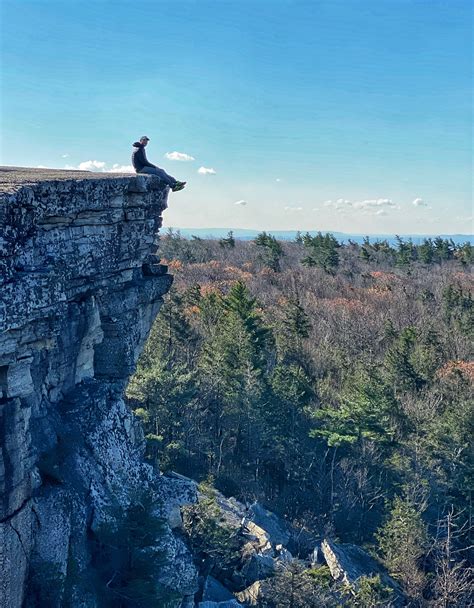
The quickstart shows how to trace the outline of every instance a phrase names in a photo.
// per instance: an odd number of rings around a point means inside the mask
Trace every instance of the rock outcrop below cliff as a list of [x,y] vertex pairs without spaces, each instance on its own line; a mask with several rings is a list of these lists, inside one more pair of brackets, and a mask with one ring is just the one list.
[[[146,491],[160,517],[174,508],[168,483],[143,462],[144,437],[121,396],[172,278],[156,257],[157,237],[169,190],[152,176],[120,176],[62,171],[3,168],[0,173],[0,606],[7,608],[26,606],[100,606],[93,577],[97,531],[107,526],[117,529],[132,500]],[[157,550],[164,558],[157,579],[180,598],[193,595],[196,583],[194,566],[184,545],[165,524]],[[166,485],[166,503],[159,504],[161,485]]]

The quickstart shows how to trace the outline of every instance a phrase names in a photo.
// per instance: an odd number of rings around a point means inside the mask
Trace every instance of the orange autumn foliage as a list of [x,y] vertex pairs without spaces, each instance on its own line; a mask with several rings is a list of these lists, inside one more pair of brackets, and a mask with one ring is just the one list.
[[451,361],[447,362],[444,366],[439,369],[436,374],[439,378],[444,379],[448,379],[455,374],[459,374],[469,381],[474,383],[474,361],[468,361],[458,360],[456,361]]
[[227,266],[222,270],[226,273],[232,275],[237,278],[241,280],[246,281],[250,280],[252,278],[252,274],[250,272],[246,272],[237,267],[233,266]]
[[388,283],[398,282],[401,280],[400,279],[396,274],[388,272],[378,271],[371,271],[370,276],[374,279]]
[[190,306],[186,307],[184,311],[185,315],[189,317],[198,315],[200,314],[200,310],[198,306],[196,305],[192,305]]
[[217,281],[215,280],[208,283],[201,283],[200,285],[201,295],[204,296],[211,294],[223,295],[225,293],[234,285],[239,281],[235,280],[221,280]]
[[174,259],[170,261],[166,261],[162,260],[162,264],[167,264],[170,271],[173,272],[182,272],[184,268],[183,264],[180,260]]
[[383,297],[385,298],[391,295],[392,295],[392,290],[387,286],[380,285],[376,285],[365,290],[365,293],[370,296]]
[[221,295],[222,291],[218,289],[217,284],[213,282],[214,283],[204,283],[200,285],[200,291],[202,296],[207,296],[211,294],[216,294]]

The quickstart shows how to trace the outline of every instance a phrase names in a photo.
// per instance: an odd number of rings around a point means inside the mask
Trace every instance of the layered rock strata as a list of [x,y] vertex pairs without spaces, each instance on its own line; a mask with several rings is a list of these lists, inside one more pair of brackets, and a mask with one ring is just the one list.
[[[179,503],[195,499],[192,485],[182,488],[161,477],[143,462],[144,441],[139,427],[123,400],[124,389],[172,278],[156,256],[158,234],[169,191],[155,177],[102,175],[80,172],[3,168],[0,176],[0,607],[13,608],[24,606],[101,606],[93,581],[95,532],[114,518],[120,518],[135,497],[147,491],[160,516],[174,511]],[[196,585],[195,571],[185,545],[165,525],[158,548],[166,558],[156,577],[179,598],[193,595]]]

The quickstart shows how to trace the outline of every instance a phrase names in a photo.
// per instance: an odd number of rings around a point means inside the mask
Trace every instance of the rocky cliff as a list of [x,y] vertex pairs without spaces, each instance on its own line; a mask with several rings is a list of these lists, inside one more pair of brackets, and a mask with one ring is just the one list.
[[[65,171],[4,168],[0,173],[0,605],[4,608],[27,606],[101,606],[97,590],[97,549],[101,544],[99,531],[107,528],[119,535],[130,505],[145,493],[159,517],[169,515],[180,501],[193,500],[193,487],[157,475],[143,460],[143,436],[121,396],[172,278],[156,257],[157,237],[168,192],[156,178],[147,176],[118,176]],[[197,578],[188,550],[164,523],[156,547],[147,549],[160,554],[160,568],[154,575],[180,606],[182,599],[193,595]]]

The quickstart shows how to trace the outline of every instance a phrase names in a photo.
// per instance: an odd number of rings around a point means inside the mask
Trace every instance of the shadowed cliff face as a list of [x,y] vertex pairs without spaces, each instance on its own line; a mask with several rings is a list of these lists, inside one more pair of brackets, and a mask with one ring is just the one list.
[[[143,462],[143,437],[121,396],[172,279],[155,255],[162,211],[166,209],[168,190],[155,177],[95,175],[90,173],[6,168],[0,171],[0,606],[99,606],[91,576],[94,569],[94,533],[124,512],[140,491],[162,500],[156,514],[164,517],[181,501],[194,500],[192,487],[172,489]],[[158,549],[165,557],[156,578],[183,597],[194,593],[195,573],[184,545],[165,526]]]

